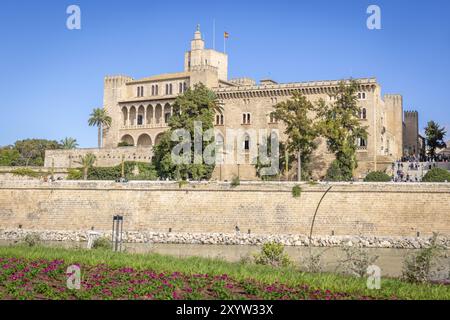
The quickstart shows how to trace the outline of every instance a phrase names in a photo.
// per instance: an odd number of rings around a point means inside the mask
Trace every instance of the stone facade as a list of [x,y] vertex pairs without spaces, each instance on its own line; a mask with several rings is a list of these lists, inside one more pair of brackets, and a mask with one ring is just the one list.
[[[228,79],[228,55],[206,48],[198,27],[191,42],[191,50],[185,53],[183,72],[159,75],[137,80],[127,76],[107,76],[104,82],[104,107],[113,119],[111,127],[104,129],[103,146],[109,150],[115,150],[120,142],[126,142],[137,147],[151,147],[157,143],[162,134],[168,127],[167,123],[173,111],[172,106],[176,97],[200,81],[215,92],[223,106],[223,112],[216,115],[216,140],[222,141],[225,145],[231,143],[226,136],[226,129],[235,129],[244,131],[265,129],[269,130],[278,129],[283,140],[283,126],[272,119],[271,113],[275,104],[290,99],[294,92],[300,92],[313,102],[323,99],[330,103],[333,93],[338,89],[339,81],[316,81],[280,84],[270,79],[261,80],[259,84],[251,78]],[[371,170],[383,170],[403,155],[403,98],[399,95],[382,95],[381,85],[373,78],[357,79],[359,104],[361,108],[361,123],[368,127],[369,138],[358,141],[358,151],[359,167],[354,176],[360,177]],[[238,174],[242,180],[256,180],[253,164],[239,164],[217,166],[213,176],[220,180],[229,180]],[[329,164],[333,159],[322,140],[313,158],[313,166],[314,178],[320,178],[324,175]],[[61,158],[68,155],[68,151],[56,151],[46,156]],[[256,145],[257,141],[250,141],[250,145]],[[69,162],[57,160],[59,164]],[[47,159],[46,165],[51,161]]]
[[0,230],[22,229],[32,231],[86,232],[92,229],[103,232],[110,232],[114,215],[124,215],[124,231],[147,237],[146,233],[203,234],[234,234],[238,229],[240,233],[263,236],[278,235],[308,236],[318,203],[330,186],[331,190],[325,195],[314,221],[313,236],[336,236],[393,237],[428,237],[437,232],[446,237],[450,236],[450,184],[393,184],[344,183],[311,185],[301,183],[302,193],[297,199],[292,196],[293,183],[270,183],[248,182],[233,188],[227,183],[191,183],[180,188],[177,182],[132,182],[125,184],[110,182],[74,181],[41,182],[39,181],[0,181]]

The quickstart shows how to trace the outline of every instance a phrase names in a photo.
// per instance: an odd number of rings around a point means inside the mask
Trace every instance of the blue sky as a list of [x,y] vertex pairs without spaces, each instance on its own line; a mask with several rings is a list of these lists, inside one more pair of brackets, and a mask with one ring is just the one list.
[[[377,77],[385,93],[398,93],[404,95],[404,109],[414,109],[420,111],[420,124],[422,129],[431,118],[450,128],[449,96],[450,72],[450,1],[366,0],[325,1],[245,0],[214,1],[74,0],[2,0],[0,6],[0,96],[1,100],[0,145],[13,144],[17,139],[32,138],[62,139],[67,136],[75,137],[82,147],[96,146],[97,130],[87,126],[87,118],[93,108],[102,106],[103,79],[105,75],[124,74],[137,78],[183,70],[183,53],[188,49],[196,24],[200,24],[207,46],[212,46],[212,24],[216,19],[216,49],[223,50],[222,33],[226,30],[230,35],[227,45],[230,77],[248,76],[258,80],[267,76],[279,82],[338,79],[353,77]],[[372,4],[380,5],[382,15],[382,30],[369,30],[366,26],[366,8]],[[66,8],[73,4],[79,5],[82,13],[82,29],[69,31],[66,27]]]

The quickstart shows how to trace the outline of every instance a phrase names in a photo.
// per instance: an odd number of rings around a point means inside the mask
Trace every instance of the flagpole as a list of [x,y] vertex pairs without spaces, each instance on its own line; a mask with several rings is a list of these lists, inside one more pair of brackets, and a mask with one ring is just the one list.
[[213,48],[215,51],[215,42],[216,32],[215,23],[215,19],[213,19]]
[[226,53],[226,38],[224,34],[224,53]]

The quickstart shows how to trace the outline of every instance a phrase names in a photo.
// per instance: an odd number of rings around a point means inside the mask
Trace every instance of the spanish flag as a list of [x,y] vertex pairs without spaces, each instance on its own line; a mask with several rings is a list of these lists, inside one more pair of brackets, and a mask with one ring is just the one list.
[[229,33],[228,32],[224,32],[224,38],[227,39],[229,38]]

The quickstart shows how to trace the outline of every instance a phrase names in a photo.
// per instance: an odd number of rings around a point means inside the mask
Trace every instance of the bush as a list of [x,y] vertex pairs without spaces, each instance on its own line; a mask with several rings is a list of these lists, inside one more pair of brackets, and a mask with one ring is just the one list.
[[300,197],[302,190],[300,186],[299,185],[295,185],[292,189],[292,194],[294,198],[296,198]]
[[130,143],[123,141],[119,143],[118,142],[118,147],[133,147],[134,145]]
[[236,187],[240,185],[240,180],[238,176],[234,176],[232,179],[231,183],[231,187]]
[[69,180],[81,180],[83,178],[83,174],[80,170],[76,169],[69,169],[68,171],[68,175],[66,179]]
[[[130,161],[128,162],[124,162],[124,171],[125,177],[129,180],[156,180],[157,176],[156,171],[153,165],[146,163],[134,162]],[[115,181],[122,177],[122,164],[112,167],[93,167],[88,170],[88,180],[111,180]],[[82,174],[81,170],[77,169],[69,169],[69,174],[67,178],[69,180],[82,180]],[[135,175],[133,172],[136,167],[138,168],[139,174]]]
[[39,244],[41,240],[40,235],[36,233],[31,233],[26,235],[23,241],[30,247],[33,247]]
[[269,265],[275,267],[289,267],[292,263],[288,255],[284,251],[284,247],[282,244],[275,242],[269,242],[264,244],[260,253],[254,255],[254,259],[256,264],[265,265]]
[[37,178],[41,176],[42,174],[42,173],[34,171],[34,170],[27,168],[19,168],[12,171],[10,172],[14,175],[19,176],[26,176],[34,178]]
[[350,181],[352,177],[350,173],[346,169],[342,168],[341,164],[336,160],[334,160],[331,164],[327,171],[326,178],[327,181],[333,181],[337,182],[342,181]]
[[415,254],[406,257],[403,268],[402,277],[406,281],[414,283],[423,283],[428,281],[432,279],[433,274],[431,270],[435,263],[435,259],[439,257],[440,247],[437,243],[437,234],[433,234],[433,236],[431,239],[429,247],[420,250]]
[[374,263],[378,258],[378,256],[370,256],[367,250],[357,247],[345,246],[343,250],[346,256],[343,260],[340,261],[340,265],[343,269],[344,273],[351,274],[355,275],[359,277],[363,277],[366,275],[368,267]]
[[105,237],[101,237],[96,239],[95,239],[92,245],[92,249],[100,249],[107,250],[111,249],[111,240]]
[[446,170],[439,168],[434,168],[429,171],[428,171],[421,181],[425,182],[450,182],[450,172]]
[[365,177],[364,181],[367,182],[389,182],[391,181],[391,177],[387,174],[383,172],[379,171],[373,171],[375,172],[371,172]]

